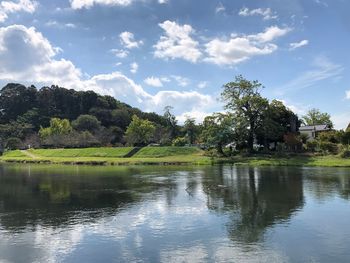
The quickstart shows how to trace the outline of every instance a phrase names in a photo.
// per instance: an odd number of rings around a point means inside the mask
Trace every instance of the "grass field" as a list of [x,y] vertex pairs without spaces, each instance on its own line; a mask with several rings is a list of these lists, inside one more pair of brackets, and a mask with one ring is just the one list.
[[162,164],[166,165],[173,164],[211,164],[228,163],[238,165],[263,166],[312,166],[335,167],[350,167],[350,159],[345,159],[335,156],[297,156],[288,158],[259,156],[253,157],[213,158],[205,156],[203,151],[195,147],[144,147],[132,157],[128,158],[122,158],[134,148],[130,147],[122,147],[114,148],[102,147],[100,148],[70,149],[41,149],[22,151],[18,150],[5,152],[0,158],[0,160],[8,162],[46,163],[63,164],[114,165]]
[[66,164],[81,164],[104,165],[152,164],[211,164],[211,159],[203,155],[203,151],[195,147],[145,147],[133,156],[129,158],[122,158],[134,148],[132,147],[120,147],[116,148],[102,147],[100,148],[68,149],[34,149],[23,151],[18,150],[5,152],[3,156],[0,157],[0,160],[7,162],[45,163]]
[[203,151],[196,147],[144,147],[137,153],[132,157],[135,158],[151,158],[158,157],[177,156],[196,155],[200,155],[203,154]]
[[104,147],[102,148],[96,148],[62,149],[33,149],[26,151],[31,154],[40,157],[108,157],[108,158],[112,157],[117,158],[122,157],[131,151],[134,147],[114,147],[116,148],[108,147]]

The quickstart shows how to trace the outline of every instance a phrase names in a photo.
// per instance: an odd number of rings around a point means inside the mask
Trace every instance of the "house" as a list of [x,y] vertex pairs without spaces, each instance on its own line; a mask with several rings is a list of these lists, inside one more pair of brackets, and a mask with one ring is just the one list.
[[300,134],[304,134],[308,136],[308,141],[312,141],[313,140],[316,138],[318,133],[326,131],[330,131],[331,129],[328,124],[324,124],[320,125],[315,125],[301,126],[299,129]]

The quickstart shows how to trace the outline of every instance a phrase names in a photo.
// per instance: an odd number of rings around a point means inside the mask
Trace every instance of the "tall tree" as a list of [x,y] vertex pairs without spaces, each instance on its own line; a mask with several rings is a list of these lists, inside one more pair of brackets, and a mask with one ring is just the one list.
[[144,146],[151,142],[153,136],[155,131],[155,125],[150,121],[141,119],[135,115],[132,118],[132,120],[125,133],[127,142],[130,144],[137,146]]
[[170,135],[170,140],[174,139],[177,135],[177,121],[175,115],[172,114],[171,111],[174,108],[171,106],[166,106],[164,109],[164,113],[163,117],[164,117],[166,121],[166,125],[169,131]]
[[263,114],[263,120],[258,130],[258,139],[259,143],[264,145],[268,149],[270,143],[275,143],[275,147],[277,142],[284,142],[284,134],[292,132],[296,132],[296,129],[299,125],[298,117],[279,100],[272,100]]
[[259,92],[262,87],[262,84],[255,80],[251,82],[240,75],[236,76],[235,80],[224,85],[223,87],[224,89],[222,93],[221,92],[222,99],[226,104],[225,109],[231,110],[236,119],[237,118],[242,119],[242,123],[246,121],[247,137],[247,142],[248,150],[252,152],[253,150],[254,139],[256,138],[257,130],[261,123],[263,118],[263,114],[268,106],[268,100],[262,97]]
[[197,127],[194,118],[187,117],[187,119],[185,121],[183,129],[186,134],[186,136],[188,139],[189,144],[191,144],[191,145],[195,143],[197,134]]
[[214,113],[213,115],[207,116],[204,120],[202,129],[201,138],[206,145],[210,147],[214,145],[218,152],[223,155],[223,147],[232,141],[234,135],[233,128],[233,122],[232,115],[219,113]]
[[326,124],[331,128],[333,128],[333,124],[330,118],[331,118],[330,114],[326,113],[322,113],[319,109],[313,108],[307,112],[307,114],[302,117],[303,121],[306,125],[319,125]]

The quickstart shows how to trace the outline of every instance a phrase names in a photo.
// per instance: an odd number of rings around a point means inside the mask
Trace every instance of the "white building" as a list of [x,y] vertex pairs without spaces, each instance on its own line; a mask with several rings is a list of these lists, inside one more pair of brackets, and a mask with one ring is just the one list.
[[308,137],[308,141],[310,141],[314,140],[317,136],[318,133],[321,132],[328,131],[332,129],[326,124],[322,124],[324,125],[313,125],[303,126],[299,128],[300,135],[301,134],[306,134]]

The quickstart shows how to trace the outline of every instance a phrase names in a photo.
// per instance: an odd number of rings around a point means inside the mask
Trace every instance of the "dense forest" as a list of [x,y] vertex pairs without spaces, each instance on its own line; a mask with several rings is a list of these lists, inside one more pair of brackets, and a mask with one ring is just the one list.
[[[279,100],[269,100],[261,95],[262,84],[257,81],[250,81],[239,75],[231,82],[224,84],[222,88],[221,99],[224,103],[225,113],[214,113],[206,117],[202,123],[197,124],[193,118],[188,117],[184,124],[179,125],[170,106],[166,106],[162,115],[145,112],[117,100],[110,96],[103,96],[91,91],[77,91],[56,86],[37,88],[33,86],[27,87],[23,85],[12,83],[8,84],[0,90],[0,149],[49,148],[73,148],[97,146],[143,146],[151,144],[180,146],[189,145],[198,145],[220,155],[229,155],[235,152],[280,151],[321,151],[331,153],[338,153],[340,148],[348,150],[350,139],[350,129],[337,131],[333,129],[333,124],[328,113],[323,113],[316,109],[312,109],[304,116],[300,118]],[[318,136],[317,140],[311,140],[297,131],[302,124],[309,125],[325,124],[332,129]]]
[[[169,132],[166,128],[168,125],[166,118],[155,113],[147,113],[121,102],[110,96],[102,96],[92,91],[77,91],[56,86],[44,87],[38,89],[34,86],[26,87],[20,84],[10,83],[1,89],[0,94],[0,143],[3,148],[19,148],[31,146],[34,147],[82,147],[102,145],[112,145],[125,144],[124,134],[134,115],[143,120],[147,120],[153,124],[156,130],[153,140],[158,140],[157,136],[165,140]],[[46,127],[52,127],[52,132],[48,134]],[[69,127],[60,127],[66,122]]]

